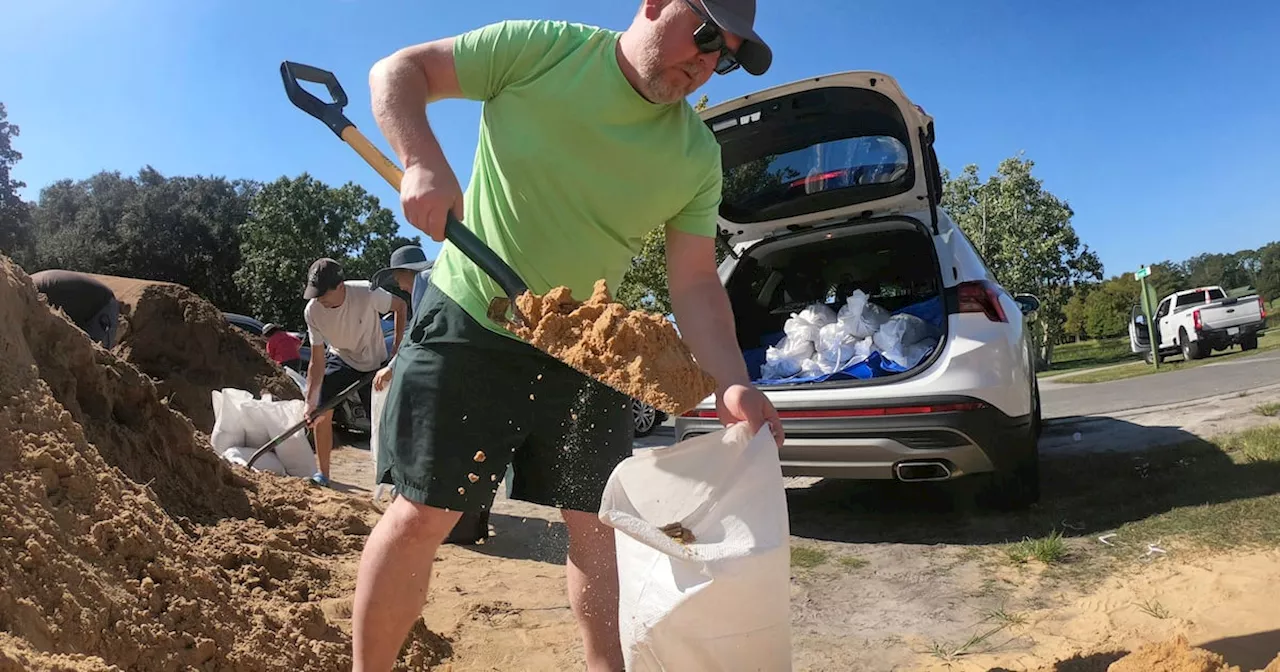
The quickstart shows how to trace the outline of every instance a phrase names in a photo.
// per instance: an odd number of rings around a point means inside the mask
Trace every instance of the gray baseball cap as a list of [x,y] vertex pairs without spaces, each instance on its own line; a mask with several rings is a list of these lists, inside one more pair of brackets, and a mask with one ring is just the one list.
[[753,75],[762,75],[771,67],[772,57],[771,49],[755,30],[756,0],[702,0],[703,5],[713,21],[724,30],[737,35],[743,39],[743,43],[736,52],[736,58],[744,70]]

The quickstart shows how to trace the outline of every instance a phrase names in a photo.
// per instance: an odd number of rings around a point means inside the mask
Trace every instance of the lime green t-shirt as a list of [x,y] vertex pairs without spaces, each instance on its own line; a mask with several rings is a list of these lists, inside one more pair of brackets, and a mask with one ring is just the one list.
[[[631,87],[619,67],[615,49],[620,32],[558,21],[515,20],[488,25],[457,37],[454,48],[457,76],[465,98],[483,101],[478,145],[464,203],[463,223],[512,267],[535,293],[541,294],[558,285],[568,286],[579,301],[589,297],[595,282],[602,277],[615,292],[647,232],[667,224],[686,233],[714,236],[722,183],[720,148],[715,138],[686,101],[662,105],[650,103]],[[491,297],[504,296],[499,286],[447,240],[433,268],[432,281],[477,320],[498,333],[509,334],[485,317]]]

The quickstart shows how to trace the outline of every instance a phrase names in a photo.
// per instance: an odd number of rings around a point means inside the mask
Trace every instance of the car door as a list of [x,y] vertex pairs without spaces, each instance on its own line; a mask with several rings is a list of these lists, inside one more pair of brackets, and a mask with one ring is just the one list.
[[1157,327],[1157,338],[1161,348],[1173,347],[1177,346],[1176,339],[1177,329],[1172,323],[1172,319],[1169,314],[1173,299],[1173,297],[1166,297],[1159,305],[1157,309],[1155,319]]
[[1145,353],[1150,351],[1150,335],[1145,316],[1140,306],[1134,305],[1131,310],[1131,318],[1128,325],[1128,329],[1130,340],[1131,352],[1138,353]]

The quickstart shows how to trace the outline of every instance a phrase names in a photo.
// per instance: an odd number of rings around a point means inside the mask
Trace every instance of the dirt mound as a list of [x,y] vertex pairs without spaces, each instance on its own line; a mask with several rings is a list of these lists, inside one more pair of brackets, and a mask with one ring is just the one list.
[[263,343],[231,326],[216,307],[181,285],[108,276],[94,275],[112,289],[121,303],[121,323],[114,352],[155,380],[162,396],[175,409],[191,418],[197,428],[207,433],[213,429],[214,417],[210,396],[211,390],[232,387],[259,394],[264,391],[280,399],[301,399],[303,395],[277,364],[266,355]]
[[574,301],[568,288],[558,287],[540,297],[528,292],[517,299],[517,306],[528,322],[527,326],[507,325],[509,330],[541,350],[624,393],[675,416],[688,410],[716,390],[715,380],[698,366],[672,323],[660,315],[632,310],[612,301],[604,281],[596,281],[592,296],[584,302]]
[[[1171,639],[1147,644],[1111,663],[1111,655],[1079,656],[1042,668],[1038,672],[1242,672],[1239,666],[1229,664],[1222,655],[1202,648],[1192,647],[1186,636],[1179,634]],[[1262,672],[1280,672],[1280,654],[1274,659]]]
[[[189,420],[164,404],[156,385],[126,361],[94,344],[65,318],[42,305],[25,272],[0,255],[0,433],[0,619],[0,669],[35,670],[337,670],[350,668],[350,640],[339,619],[327,617],[321,604],[350,594],[351,576],[331,577],[331,568],[351,563],[377,515],[369,501],[308,487],[300,481],[234,469],[219,460]],[[449,643],[418,627],[402,662],[417,670],[432,665],[449,652]]]

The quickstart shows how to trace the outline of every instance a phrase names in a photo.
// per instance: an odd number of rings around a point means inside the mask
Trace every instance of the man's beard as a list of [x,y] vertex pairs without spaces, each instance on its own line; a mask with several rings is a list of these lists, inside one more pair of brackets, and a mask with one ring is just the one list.
[[645,98],[656,104],[670,104],[684,99],[694,91],[693,82],[685,82],[676,77],[678,83],[673,83],[670,78],[666,77],[666,69],[658,58],[659,46],[654,40],[645,44],[645,48],[641,52],[643,56],[643,60],[635,65],[641,81],[642,94]]

